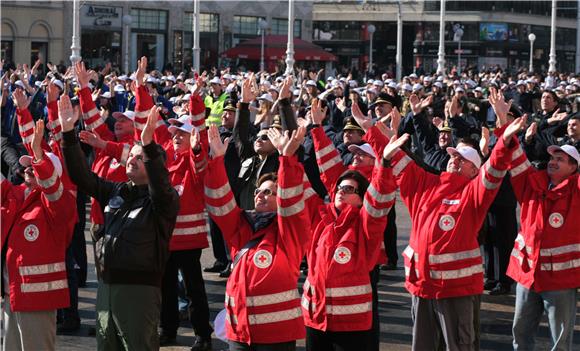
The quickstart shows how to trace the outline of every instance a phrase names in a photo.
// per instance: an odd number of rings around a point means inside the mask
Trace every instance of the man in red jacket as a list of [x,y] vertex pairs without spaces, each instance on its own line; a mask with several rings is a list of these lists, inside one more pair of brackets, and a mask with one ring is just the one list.
[[427,172],[418,166],[404,152],[397,152],[397,148],[405,143],[410,137],[406,134],[385,148],[385,159],[393,158],[393,171],[400,189],[400,195],[409,210],[412,221],[412,230],[409,245],[403,253],[405,261],[406,288],[412,294],[413,350],[434,350],[443,343],[451,350],[475,350],[479,348],[478,318],[480,299],[483,289],[483,274],[482,259],[477,238],[478,231],[497,192],[511,160],[513,148],[503,147],[504,143],[510,141],[525,121],[521,118],[506,128],[490,158],[480,169],[481,160],[476,150],[461,143],[457,148],[446,148],[451,157],[447,166],[447,171],[438,176]]
[[16,187],[2,179],[2,228],[10,228],[8,232],[2,231],[2,277],[3,295],[8,296],[5,300],[3,350],[54,350],[56,338],[56,309],[69,307],[69,295],[65,259],[65,252],[70,241],[77,218],[76,213],[75,199],[71,192],[63,186],[61,179],[63,172],[61,163],[56,155],[44,152],[41,147],[45,123],[38,121],[32,135],[31,147],[33,156],[22,156],[20,162],[25,168],[25,184]]
[[517,282],[515,313],[513,324],[514,350],[530,350],[534,348],[534,338],[544,310],[547,315],[553,343],[553,350],[572,350],[573,335],[576,313],[577,289],[580,285],[580,224],[578,218],[580,206],[580,178],[578,172],[580,156],[576,148],[570,145],[559,146],[553,145],[546,148],[551,157],[546,170],[538,171],[532,166],[520,147],[515,154],[511,172],[511,180],[516,197],[521,207],[521,231],[517,236],[511,256],[507,274]]

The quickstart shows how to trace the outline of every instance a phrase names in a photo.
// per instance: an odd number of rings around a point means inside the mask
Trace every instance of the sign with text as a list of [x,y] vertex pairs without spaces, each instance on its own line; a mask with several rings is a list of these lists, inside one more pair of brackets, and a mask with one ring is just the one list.
[[87,26],[109,28],[122,28],[123,7],[117,7],[86,4],[81,7],[81,16],[80,20],[81,26]]

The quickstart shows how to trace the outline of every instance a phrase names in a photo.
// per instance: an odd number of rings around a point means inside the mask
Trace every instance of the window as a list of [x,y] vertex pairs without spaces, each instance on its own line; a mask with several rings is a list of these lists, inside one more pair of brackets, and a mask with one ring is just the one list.
[[[219,30],[219,14],[205,13],[201,13],[199,19],[199,28],[200,32],[204,32],[217,33]],[[192,32],[193,22],[193,12],[185,12],[184,15],[183,26],[184,26],[183,30]]]
[[258,35],[258,31],[259,27],[258,22],[261,17],[241,16],[234,16],[233,31],[235,34]]
[[[271,30],[271,34],[276,35],[287,35],[288,29],[288,19],[273,18],[269,26]],[[301,37],[301,20],[297,19],[294,22],[294,27],[293,29],[294,33],[294,37]]]
[[131,15],[133,19],[132,24],[132,28],[139,29],[147,29],[154,30],[165,31],[167,27],[167,12],[160,10],[133,9],[132,9],[131,10]]
[[12,63],[13,61],[13,43],[12,41],[8,41],[2,40],[1,43],[1,59],[6,61],[4,62],[8,63]]

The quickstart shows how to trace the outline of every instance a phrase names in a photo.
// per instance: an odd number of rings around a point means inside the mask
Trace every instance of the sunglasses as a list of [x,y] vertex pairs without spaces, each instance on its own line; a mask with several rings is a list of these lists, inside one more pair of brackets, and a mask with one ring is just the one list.
[[267,134],[264,134],[257,136],[257,140],[265,141],[269,140],[269,136],[268,138]]
[[270,195],[276,196],[277,194],[270,189],[269,188],[261,189],[258,188],[254,190],[254,196],[258,196],[261,192],[262,193],[266,196],[272,196]]
[[345,194],[358,194],[359,192],[359,191],[356,187],[349,185],[341,185],[337,186],[337,192],[341,192]]

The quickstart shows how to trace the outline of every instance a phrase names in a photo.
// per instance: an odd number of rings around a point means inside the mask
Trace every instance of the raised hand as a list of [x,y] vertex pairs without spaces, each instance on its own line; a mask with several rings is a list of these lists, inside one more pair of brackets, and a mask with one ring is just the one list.
[[383,158],[387,161],[391,159],[398,150],[403,145],[408,141],[410,137],[408,133],[404,133],[400,138],[395,135],[390,139],[388,144],[385,147],[383,151]]
[[493,87],[490,91],[489,100],[490,104],[492,107],[498,119],[497,127],[500,127],[507,123],[507,114],[510,109],[512,101],[510,100],[507,104],[502,93]]
[[242,95],[241,102],[244,103],[249,103],[256,99],[256,91],[253,86],[254,76],[253,72],[248,78],[244,79],[244,80],[242,84]]
[[280,91],[279,98],[279,99],[290,98],[292,97],[291,91],[292,83],[293,85],[293,80],[292,76],[288,76],[284,81]]
[[161,108],[157,106],[153,106],[149,112],[148,118],[144,128],[143,129],[141,135],[141,140],[144,146],[148,145],[153,141],[153,137],[156,127],[157,122]]
[[222,142],[219,134],[218,127],[214,125],[211,125],[208,130],[208,141],[212,157],[216,158],[224,155],[227,149],[230,140],[231,139],[227,138]]
[[28,107],[30,100],[27,98],[25,93],[20,89],[15,89],[12,95],[14,103],[18,109],[24,109]]
[[197,128],[193,128],[191,132],[190,140],[190,144],[192,149],[195,154],[198,154],[201,150],[201,139],[200,134]]
[[411,94],[409,98],[409,103],[412,111],[414,115],[415,115],[419,114],[422,110],[421,106],[421,102],[419,98],[416,94]]
[[59,120],[62,127],[62,132],[67,132],[73,129],[75,124],[78,119],[78,115],[74,113],[70,99],[68,96],[63,94],[58,102]]
[[31,145],[32,150],[34,155],[34,159],[38,161],[42,159],[44,154],[41,146],[44,135],[44,121],[40,118],[36,123],[34,129]]
[[343,98],[337,97],[335,100],[336,105],[339,110],[343,112],[345,111],[346,107],[345,100]]
[[191,91],[191,94],[195,96],[196,95],[200,95],[201,91],[205,84],[204,85],[204,81],[203,77],[199,77],[196,79],[196,83],[193,87]]
[[59,95],[59,89],[55,84],[51,83],[49,83],[47,87],[47,102],[52,102],[57,100]]
[[271,142],[274,147],[278,150],[279,154],[282,154],[285,145],[288,141],[289,137],[289,134],[287,130],[283,135],[277,128],[269,128],[267,132],[267,135]]
[[438,117],[434,117],[432,120],[433,125],[438,129],[440,129],[444,124],[444,120],[442,118]]
[[[306,128],[302,127],[298,127],[298,129],[294,130],[289,138],[282,151],[282,155],[287,156],[291,156],[295,154],[299,147],[303,143],[305,136],[306,132]],[[288,133],[288,131],[285,132]]]
[[317,99],[313,99],[311,107],[311,115],[312,123],[316,124],[321,125],[326,116],[327,108],[327,107],[321,108],[322,104],[321,100]]
[[372,117],[370,116],[370,112],[366,117],[362,112],[358,104],[356,101],[353,101],[351,108],[351,113],[353,117],[362,129],[366,131],[371,128],[373,124],[372,121]]
[[506,144],[506,145],[511,141],[512,137],[518,133],[519,131],[523,130],[525,126],[526,120],[524,117],[520,117],[511,122],[505,130],[503,136],[503,140]]
[[561,113],[559,107],[552,115],[548,120],[548,124],[552,124],[563,121],[568,115],[568,114],[566,111],[562,112]]
[[484,156],[488,155],[489,153],[489,141],[490,133],[488,128],[484,127],[482,127],[481,138],[479,144],[480,150]]
[[135,80],[138,86],[140,86],[144,84],[144,78],[146,73],[148,61],[146,56],[142,56],[140,60],[138,60],[138,67],[135,76]]
[[395,135],[396,135],[396,129],[389,127],[384,122],[380,121],[378,121],[375,125],[383,135],[390,139]]
[[75,70],[77,79],[79,83],[79,85],[81,89],[87,87],[89,82],[90,78],[89,72],[87,71],[85,67],[84,62],[80,61],[76,63],[75,64],[74,66]]
[[526,143],[530,143],[537,133],[537,123],[533,121],[527,129],[525,135],[525,141]]
[[79,134],[79,139],[84,143],[94,148],[103,149],[106,147],[106,142],[102,139],[100,137],[97,133],[89,132],[91,131],[82,130]]

